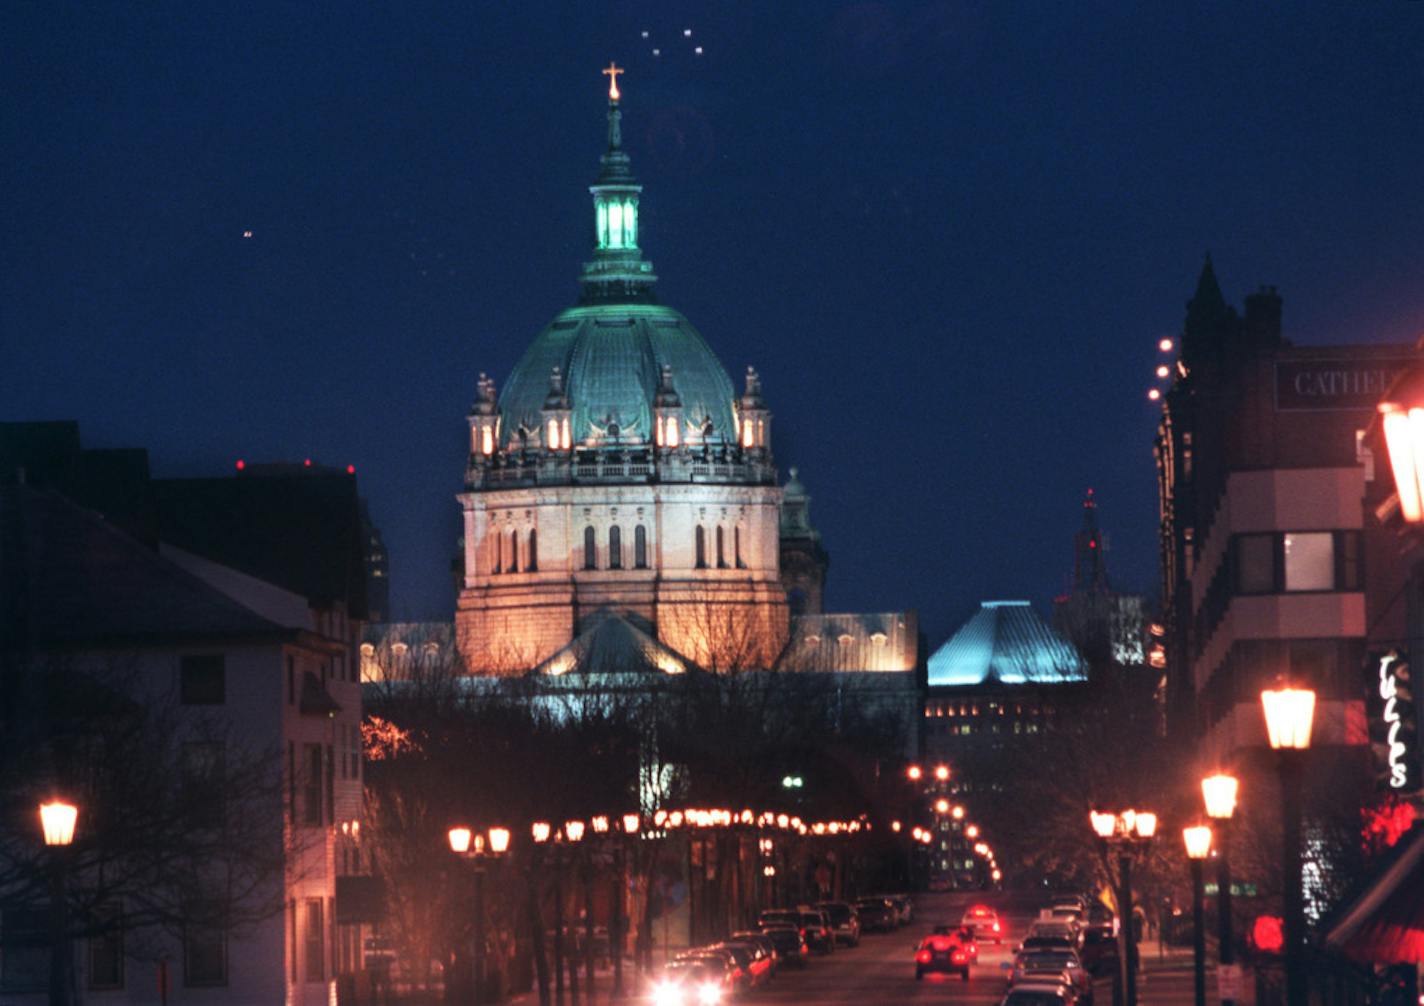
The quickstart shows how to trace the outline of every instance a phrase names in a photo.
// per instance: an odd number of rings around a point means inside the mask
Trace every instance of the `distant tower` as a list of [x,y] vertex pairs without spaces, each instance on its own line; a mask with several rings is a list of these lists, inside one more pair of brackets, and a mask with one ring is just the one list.
[[791,615],[820,614],[824,611],[823,591],[829,562],[829,557],[809,519],[809,496],[799,479],[797,468],[791,467],[789,480],[783,488],[783,500],[780,522],[780,559],[781,581],[786,590]]
[[1069,591],[1054,600],[1053,628],[1074,643],[1089,665],[1092,674],[1110,665],[1125,667],[1141,665],[1145,659],[1144,638],[1145,620],[1143,599],[1137,595],[1115,593],[1111,588],[1106,563],[1106,545],[1098,523],[1098,509],[1094,492],[1090,487],[1084,497],[1082,524],[1074,536],[1074,562],[1072,582]]

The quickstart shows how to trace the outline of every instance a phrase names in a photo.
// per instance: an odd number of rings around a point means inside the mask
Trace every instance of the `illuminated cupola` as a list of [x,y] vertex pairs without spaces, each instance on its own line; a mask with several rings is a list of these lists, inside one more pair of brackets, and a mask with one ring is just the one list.
[[571,447],[571,411],[568,397],[565,387],[561,368],[556,365],[551,368],[549,382],[549,390],[541,412],[543,436],[545,449],[550,452],[568,451]]
[[659,384],[654,403],[654,418],[657,447],[665,451],[675,450],[683,444],[682,429],[682,403],[674,386],[671,365],[665,364],[661,367]]
[[485,374],[481,372],[477,385],[477,397],[468,416],[471,435],[471,458],[478,463],[489,463],[498,450],[500,421],[495,382]]
[[600,160],[601,170],[595,183],[589,190],[593,197],[595,222],[594,259],[584,265],[582,303],[597,303],[612,300],[623,302],[652,301],[652,285],[656,280],[651,263],[643,260],[638,243],[638,216],[641,187],[634,178],[629,157],[622,147],[620,97],[616,77],[624,71],[614,64],[602,72],[610,76],[607,119],[607,148]]
[[769,447],[771,415],[762,397],[760,379],[756,369],[749,366],[747,370],[745,390],[739,401],[738,418],[739,425],[738,442],[743,451],[754,457],[759,457],[767,453]]

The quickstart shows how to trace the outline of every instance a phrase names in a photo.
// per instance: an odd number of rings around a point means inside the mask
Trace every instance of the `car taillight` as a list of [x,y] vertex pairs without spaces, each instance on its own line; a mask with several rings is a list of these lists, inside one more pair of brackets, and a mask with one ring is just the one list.
[[992,928],[995,933],[1002,931],[999,922],[994,922]]
[[806,936],[806,932],[805,927],[799,930],[801,940],[805,940]]
[[953,963],[963,963],[967,960],[967,955],[960,951],[956,951],[952,957]]
[[931,951],[923,949],[917,952],[916,959],[918,963],[928,963],[932,958]]

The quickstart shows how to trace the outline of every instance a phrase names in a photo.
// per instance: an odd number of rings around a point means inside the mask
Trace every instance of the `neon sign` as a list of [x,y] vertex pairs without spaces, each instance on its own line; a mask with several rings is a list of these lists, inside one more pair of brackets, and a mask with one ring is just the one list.
[[1415,759],[1417,746],[1414,701],[1408,660],[1397,649],[1371,655],[1375,671],[1371,699],[1373,718],[1372,738],[1380,761],[1380,787],[1395,793],[1406,792],[1418,788],[1419,776]]

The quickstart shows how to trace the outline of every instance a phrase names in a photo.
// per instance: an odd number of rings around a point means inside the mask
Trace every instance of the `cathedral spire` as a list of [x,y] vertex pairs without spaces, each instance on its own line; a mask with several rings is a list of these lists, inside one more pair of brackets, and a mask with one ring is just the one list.
[[594,201],[595,229],[594,261],[585,264],[582,279],[584,287],[583,302],[652,301],[651,285],[655,280],[650,263],[643,261],[638,243],[638,212],[641,187],[634,178],[628,153],[623,149],[621,125],[621,93],[617,77],[627,71],[612,63],[601,72],[609,78],[606,149],[600,158],[600,171],[595,183],[590,189]]
[[1106,568],[1103,543],[1097,520],[1097,507],[1093,488],[1088,488],[1083,504],[1083,521],[1081,529],[1075,534],[1075,548],[1073,594],[1104,594],[1110,591]]

